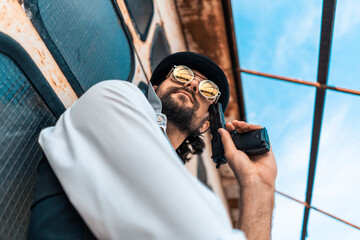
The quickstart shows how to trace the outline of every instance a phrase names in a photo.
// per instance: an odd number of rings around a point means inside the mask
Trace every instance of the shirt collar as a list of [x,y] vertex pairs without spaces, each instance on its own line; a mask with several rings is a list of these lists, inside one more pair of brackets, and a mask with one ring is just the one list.
[[165,134],[166,132],[167,122],[167,118],[165,114],[162,113],[162,104],[159,98],[155,92],[151,83],[149,83],[149,85],[147,93],[147,98],[150,104],[153,108],[155,112],[157,120],[157,122],[159,126],[163,131]]
[[162,104],[159,98],[155,92],[151,83],[149,83],[148,91],[147,94],[147,98],[149,102],[155,111],[157,113],[161,113],[162,109]]

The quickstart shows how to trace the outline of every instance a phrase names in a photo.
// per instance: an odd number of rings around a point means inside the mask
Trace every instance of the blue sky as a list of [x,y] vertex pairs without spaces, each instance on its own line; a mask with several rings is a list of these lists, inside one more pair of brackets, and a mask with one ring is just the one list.
[[[319,49],[322,7],[322,0],[295,0],[291,1],[281,0],[232,0],[233,14],[241,68],[249,69],[311,81],[316,81]],[[242,74],[247,120],[252,123],[260,124],[267,127],[278,164],[278,176],[276,184],[277,189],[300,200],[305,200],[314,108],[315,88],[274,80]],[[313,196],[312,205],[360,226],[360,173],[360,96],[351,95],[327,90],[321,133]],[[345,0],[337,2],[328,85],[360,90],[360,0]],[[273,225],[273,239],[300,239],[302,226],[304,207],[297,203],[277,194]],[[308,239],[360,239],[360,231],[319,213],[311,209],[308,228]]]

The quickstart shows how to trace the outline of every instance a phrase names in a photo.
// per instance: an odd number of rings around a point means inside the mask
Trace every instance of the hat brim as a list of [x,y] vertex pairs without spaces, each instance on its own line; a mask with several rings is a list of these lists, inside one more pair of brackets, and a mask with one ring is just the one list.
[[220,67],[214,62],[209,58],[197,53],[189,52],[179,52],[168,56],[162,60],[158,66],[155,69],[151,77],[150,82],[154,85],[159,85],[166,77],[174,65],[184,65],[194,70],[198,71],[205,76],[210,80],[217,84],[221,93],[221,95],[218,102],[221,102],[224,112],[229,102],[229,86],[228,81],[224,73]]

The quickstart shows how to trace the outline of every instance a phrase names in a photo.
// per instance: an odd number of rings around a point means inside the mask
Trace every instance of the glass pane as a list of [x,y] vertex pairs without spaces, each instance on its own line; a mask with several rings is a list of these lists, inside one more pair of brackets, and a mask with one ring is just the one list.
[[[360,153],[360,127],[359,123],[360,117],[360,96],[356,96],[337,92],[327,91],[320,142],[312,204],[320,209],[330,213],[354,224],[360,226],[360,197],[359,190],[360,174],[359,176],[360,163],[359,159]],[[332,228],[327,222],[316,222],[316,226],[309,226],[314,229],[317,227],[325,228],[339,237],[343,234],[348,234],[347,228],[342,231],[335,231],[336,228]],[[359,234],[357,238],[351,238],[341,237],[341,239],[359,239],[360,231],[358,231]]]
[[[101,1],[95,0],[81,1],[63,0],[65,1],[49,0],[28,0],[38,5],[40,18],[34,18],[33,21],[40,21],[46,29],[52,40],[44,38],[44,42],[53,41],[83,89],[86,90],[96,83],[104,80],[113,79],[127,80],[132,69],[132,54],[130,46],[117,12],[114,7],[111,1]],[[31,4],[28,10],[33,11],[34,16],[38,14],[35,7]],[[55,52],[50,47],[50,51]],[[42,24],[34,24],[37,26]]]
[[[243,87],[246,107],[245,108],[248,122],[262,125],[268,129],[270,139],[277,162],[278,168],[278,174],[276,182],[276,189],[284,193],[303,201],[305,196],[307,180],[313,117],[315,92],[315,88],[279,81],[272,80],[258,77],[243,75]],[[287,236],[299,235],[301,231],[303,212],[303,206],[296,207],[298,203],[293,204],[280,200],[281,196],[277,197],[276,214],[273,223],[276,228],[276,237],[273,239],[300,239]],[[289,221],[294,224],[291,228]],[[292,210],[291,206],[295,206]]]
[[153,4],[153,0],[125,0],[125,3],[132,18],[135,26],[140,35],[142,40],[145,41],[147,36],[148,30],[151,23],[152,18],[154,10]]
[[[350,226],[344,224],[332,218],[330,218],[316,211],[312,210],[311,209],[309,217],[308,234],[307,240],[320,240],[318,239],[335,240],[344,239],[351,240],[360,239],[360,231]],[[359,213],[360,210],[352,209],[352,211]]]
[[156,68],[159,63],[167,56],[170,55],[170,52],[168,43],[163,30],[161,26],[157,26],[152,45],[151,54],[151,67],[152,71]]
[[272,146],[277,160],[278,166],[277,189],[298,199],[303,199],[305,195],[310,147],[315,90],[314,88],[257,77],[249,76],[244,76],[243,79],[247,119],[249,123],[255,123],[265,126],[268,130]]
[[40,148],[37,142],[38,135],[41,129],[54,123],[56,119],[55,118],[37,93],[32,87],[24,74],[11,59],[0,53],[0,143],[0,230],[2,239],[25,239],[29,217],[32,191],[34,182],[36,177],[36,167],[42,155]]
[[301,231],[302,227],[303,215],[304,210],[302,205],[289,199],[277,194],[275,200],[275,205],[273,217],[272,239],[280,240],[301,239]]
[[330,70],[328,83],[335,86],[360,90],[360,83],[359,79],[360,71],[359,65],[360,59],[360,14],[359,16],[360,8],[360,2],[355,0],[350,1],[337,1],[335,21],[332,46]]
[[301,0],[289,1],[285,0],[273,1],[260,0],[250,1],[239,1],[233,0],[232,2],[235,30],[240,60],[240,66],[243,68],[292,77],[299,78],[310,81],[316,81],[317,75],[318,58],[320,37],[322,6],[322,0]]

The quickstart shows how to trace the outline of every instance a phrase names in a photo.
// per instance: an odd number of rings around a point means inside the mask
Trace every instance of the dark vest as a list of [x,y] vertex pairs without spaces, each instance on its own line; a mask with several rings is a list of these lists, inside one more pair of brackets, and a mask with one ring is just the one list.
[[70,202],[65,193],[49,164],[47,160],[44,156],[39,165],[38,170],[38,175],[34,189],[33,202],[31,208],[30,222],[28,232],[28,239],[40,240],[41,239],[47,240],[78,239],[87,240],[96,239],[78,213]]

